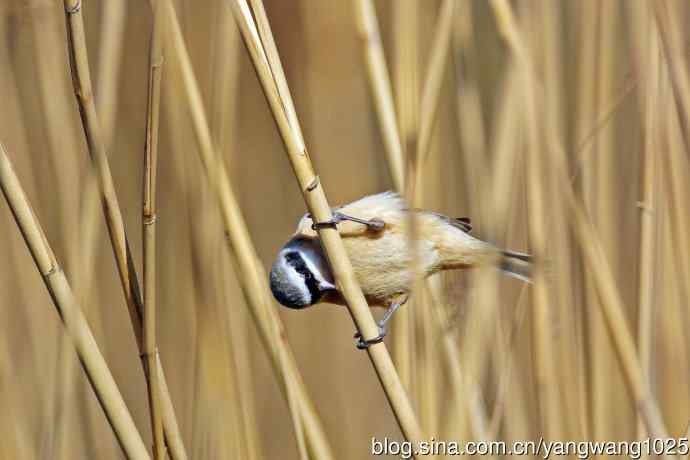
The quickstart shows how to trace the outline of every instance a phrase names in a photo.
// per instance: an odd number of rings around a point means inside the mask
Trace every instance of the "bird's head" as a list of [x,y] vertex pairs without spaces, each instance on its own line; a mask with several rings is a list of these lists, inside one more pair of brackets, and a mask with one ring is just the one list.
[[272,293],[278,302],[287,307],[295,309],[302,309],[320,302],[325,294],[336,290],[332,275],[318,240],[312,240],[297,238],[287,243],[280,251],[277,258],[272,267],[270,275],[270,285]]

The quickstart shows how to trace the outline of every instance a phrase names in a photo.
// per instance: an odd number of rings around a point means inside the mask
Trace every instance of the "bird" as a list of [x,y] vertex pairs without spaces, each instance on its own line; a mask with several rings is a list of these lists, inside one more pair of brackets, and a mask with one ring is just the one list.
[[[291,309],[303,309],[323,302],[345,305],[345,300],[339,291],[327,258],[319,239],[317,230],[323,227],[334,227],[338,229],[359,285],[370,306],[387,308],[379,324],[379,336],[365,341],[357,332],[357,347],[363,349],[382,341],[386,333],[386,324],[398,308],[406,303],[415,277],[412,245],[419,256],[414,262],[418,272],[427,277],[441,271],[471,268],[489,264],[525,282],[530,282],[532,257],[524,253],[500,249],[491,244],[471,235],[472,225],[469,217],[453,218],[435,212],[409,208],[399,194],[389,191],[364,197],[351,203],[332,209],[333,221],[316,223],[308,212],[299,221],[295,233],[279,251],[269,275],[271,291],[278,302]],[[411,212],[416,219],[416,244],[410,245],[409,230]]]

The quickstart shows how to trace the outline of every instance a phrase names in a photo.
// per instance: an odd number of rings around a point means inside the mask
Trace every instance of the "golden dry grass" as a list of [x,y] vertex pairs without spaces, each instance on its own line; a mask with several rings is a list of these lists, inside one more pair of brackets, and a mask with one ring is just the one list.
[[[367,458],[372,437],[403,438],[395,414],[409,436],[452,440],[621,439],[685,435],[690,417],[690,155],[690,77],[687,70],[689,4],[680,0],[472,0],[265,0],[266,22],[259,0],[156,0],[162,48],[150,44],[155,23],[149,2],[66,0],[66,8],[82,7],[67,16],[61,2],[8,0],[0,5],[0,138],[18,180],[0,157],[4,193],[17,213],[23,190],[46,240],[25,213],[24,231],[33,233],[33,260],[5,199],[0,207],[0,392],[0,459],[122,459],[127,445],[132,458],[142,458],[139,436],[153,456],[155,430],[162,425],[171,458]],[[445,274],[418,284],[412,301],[398,313],[388,339],[397,373],[380,345],[370,350],[393,409],[365,353],[354,350],[352,319],[345,308],[323,305],[300,312],[281,308],[268,293],[266,270],[306,209],[301,195],[311,179],[312,165],[331,205],[394,188],[415,205],[456,216],[471,215],[476,234],[502,246],[533,252],[540,262],[529,288],[488,270]],[[247,4],[273,71],[259,77],[236,24],[231,7]],[[60,319],[35,265],[46,275],[58,263],[66,274],[57,288],[44,276],[58,304],[80,305],[99,350],[89,340],[76,312]],[[374,332],[355,287],[348,282],[355,318],[368,336]],[[93,381],[116,431],[112,429],[78,360],[74,342],[86,369],[106,379]],[[327,203],[319,188],[317,197],[304,197],[318,217]],[[157,174],[145,165],[146,146],[157,159]],[[324,234],[328,246],[338,254],[338,239]],[[339,260],[336,269],[347,278],[347,262]],[[313,165],[299,159],[304,144]]]

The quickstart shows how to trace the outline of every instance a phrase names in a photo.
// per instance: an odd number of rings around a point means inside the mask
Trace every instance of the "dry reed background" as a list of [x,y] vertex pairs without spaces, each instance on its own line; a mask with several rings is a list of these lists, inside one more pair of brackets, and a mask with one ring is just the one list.
[[[535,252],[542,262],[531,289],[482,271],[445,275],[426,284],[397,316],[389,345],[426,436],[442,439],[634,439],[653,434],[685,435],[690,412],[690,185],[690,81],[687,67],[690,9],[684,1],[377,1],[373,11],[367,1],[266,0],[265,6],[307,147],[331,204],[346,202],[369,193],[396,188],[420,205],[451,215],[472,215],[476,233],[501,245]],[[366,354],[354,350],[352,322],[344,308],[325,306],[292,312],[267,302],[261,276],[305,209],[274,121],[226,0],[172,2],[181,28],[167,23],[162,77],[157,192],[157,339],[167,380],[188,458],[364,458],[372,437],[401,436]],[[0,5],[0,138],[48,240],[71,285],[145,443],[152,444],[146,384],[104,220],[71,82],[64,9],[61,2],[9,0]],[[10,212],[0,212],[0,290],[0,459],[122,458],[122,453],[88,383]],[[142,206],[152,14],[148,2],[85,1],[82,9],[98,118],[139,279],[143,281]],[[379,25],[385,61],[362,25]],[[240,218],[244,216],[254,248],[246,247]],[[312,402],[331,448],[321,438]],[[263,325],[261,339],[247,305]],[[277,311],[292,352],[284,347]],[[405,151],[408,161],[394,162]]]

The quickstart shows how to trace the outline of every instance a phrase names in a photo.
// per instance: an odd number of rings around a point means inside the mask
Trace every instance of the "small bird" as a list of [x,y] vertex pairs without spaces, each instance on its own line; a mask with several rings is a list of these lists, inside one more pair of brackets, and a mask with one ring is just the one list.
[[407,301],[414,277],[413,268],[413,252],[410,247],[408,230],[410,213],[415,212],[417,230],[416,243],[418,254],[418,269],[426,277],[444,270],[471,268],[490,263],[522,281],[529,282],[531,256],[517,252],[502,250],[469,234],[472,228],[469,218],[452,218],[429,211],[408,209],[400,196],[392,191],[366,197],[333,210],[333,220],[328,222],[314,222],[308,213],[302,217],[293,236],[280,250],[270,273],[270,287],[276,300],[288,308],[301,309],[323,302],[346,304],[337,288],[335,280],[318,237],[317,228],[328,226],[337,228],[347,251],[356,277],[369,305],[388,308],[379,325],[379,337],[366,341],[357,333],[357,348],[366,348],[370,345],[382,341],[386,333],[386,324],[394,312]]

